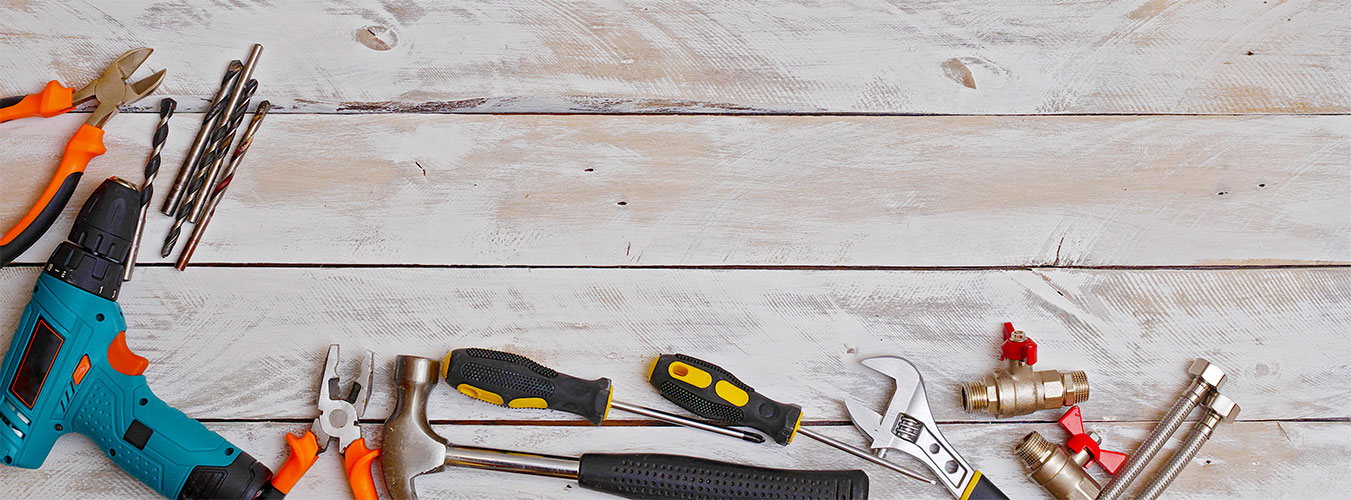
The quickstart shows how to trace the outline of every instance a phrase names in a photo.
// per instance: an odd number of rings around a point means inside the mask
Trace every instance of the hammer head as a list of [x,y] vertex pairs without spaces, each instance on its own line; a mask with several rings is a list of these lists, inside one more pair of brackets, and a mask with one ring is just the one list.
[[387,490],[394,500],[417,500],[417,495],[413,483],[414,477],[428,473],[439,472],[445,468],[447,442],[432,430],[427,420],[426,411],[427,398],[438,379],[439,363],[432,359],[410,356],[398,356],[394,376],[396,395],[396,402],[394,410],[385,422],[381,454],[383,474]]

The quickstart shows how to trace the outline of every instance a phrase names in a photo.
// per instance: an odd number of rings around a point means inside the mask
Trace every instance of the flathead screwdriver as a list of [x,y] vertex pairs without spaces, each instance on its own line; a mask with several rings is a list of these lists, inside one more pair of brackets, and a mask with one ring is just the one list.
[[610,409],[617,409],[672,423],[762,444],[766,439],[757,433],[728,428],[645,407],[613,400],[613,391],[609,378],[585,380],[555,371],[523,356],[506,352],[476,348],[454,349],[442,363],[442,378],[455,389],[470,397],[501,406],[516,408],[547,408],[576,414],[597,425],[607,418]]
[[765,433],[781,445],[790,444],[797,433],[808,436],[832,447],[917,480],[933,484],[937,482],[919,473],[878,457],[868,451],[801,427],[802,412],[799,405],[782,403],[765,397],[721,367],[703,360],[682,354],[660,355],[650,368],[649,380],[662,396],[694,414],[718,423],[749,427]]

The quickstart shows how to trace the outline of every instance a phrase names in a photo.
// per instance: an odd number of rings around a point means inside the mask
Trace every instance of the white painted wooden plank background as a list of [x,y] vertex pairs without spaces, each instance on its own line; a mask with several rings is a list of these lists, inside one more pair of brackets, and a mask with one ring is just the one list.
[[[1351,273],[1343,269],[1278,269],[1227,271],[1100,271],[1039,269],[1020,271],[871,271],[552,269],[307,269],[251,268],[199,268],[189,273],[153,267],[125,287],[119,301],[128,313],[128,346],[152,360],[149,379],[160,395],[194,416],[212,419],[302,418],[313,415],[311,384],[330,343],[341,342],[350,350],[373,349],[384,361],[405,353],[437,358],[458,347],[494,347],[518,352],[577,377],[610,377],[625,401],[669,407],[645,382],[645,371],[656,354],[681,352],[724,364],[761,392],[803,405],[808,421],[845,421],[840,393],[880,405],[888,398],[887,380],[856,364],[861,357],[893,352],[912,358],[929,380],[936,419],[987,422],[992,416],[962,412],[955,387],[996,369],[1001,322],[1012,321],[1039,341],[1041,367],[1087,370],[1094,396],[1083,408],[1089,419],[1132,421],[1159,418],[1186,381],[1185,366],[1202,355],[1233,372],[1232,391],[1242,395],[1243,419],[1351,418],[1351,336],[1334,333],[1351,330]],[[429,412],[436,418],[576,421],[571,415],[470,405],[460,397],[432,400]],[[37,268],[0,270],[0,290],[28,290],[38,274]],[[16,322],[27,295],[16,292],[0,303],[5,318]],[[372,396],[370,415],[386,415],[394,394],[379,391]],[[377,375],[387,381],[393,365],[383,363]],[[1051,420],[1060,415],[1038,414],[1022,419]],[[269,388],[265,391],[226,390],[231,387]]]
[[[1039,339],[1044,368],[1086,368],[1095,391],[1083,411],[1111,448],[1130,451],[1181,388],[1186,360],[1207,356],[1235,373],[1228,391],[1243,405],[1242,422],[1223,428],[1168,493],[1170,498],[1308,498],[1348,489],[1351,324],[1351,121],[1350,11],[1344,1],[1212,2],[800,3],[304,1],[273,4],[140,1],[0,4],[0,96],[34,91],[49,79],[82,84],[118,53],[140,44],[157,48],[147,66],[171,71],[161,93],[181,101],[164,166],[173,174],[225,63],[261,41],[260,96],[278,103],[197,258],[205,267],[177,274],[154,251],[168,221],[152,217],[142,270],[124,293],[131,348],[153,359],[147,376],[158,394],[275,467],[282,462],[283,432],[302,430],[313,415],[313,382],[328,343],[375,350],[383,362],[402,352],[435,357],[465,345],[510,349],[579,376],[610,376],[624,400],[669,408],[643,381],[643,366],[657,353],[679,351],[720,361],[771,396],[804,404],[808,424],[861,444],[837,401],[844,392],[880,407],[889,385],[856,362],[867,355],[900,351],[924,368],[934,409],[956,447],[1015,498],[1045,496],[1012,459],[1011,446],[1030,429],[1058,438],[1053,412],[1001,422],[961,412],[953,386],[993,369],[999,321],[1012,320]],[[455,442],[564,454],[623,450],[684,453],[780,467],[862,467],[871,474],[874,498],[945,498],[943,490],[910,482],[812,442],[755,446],[616,414],[619,426],[587,427],[566,415],[488,407],[439,388],[430,413]],[[96,161],[63,221],[15,267],[0,270],[0,343],[6,343],[42,261],[66,232],[81,199],[108,174],[139,179],[154,116],[124,113],[108,128],[109,153]],[[39,472],[0,468],[5,497],[154,497],[79,437],[65,439]],[[0,226],[9,227],[46,182],[67,137],[85,115],[0,125]],[[553,480],[454,470],[418,482],[424,498],[609,498]],[[344,498],[348,494],[335,457],[323,457],[292,498]],[[366,434],[373,441],[390,406],[389,365],[381,363]],[[693,113],[793,116],[652,116]],[[151,98],[128,111],[154,109]]]
[[[268,119],[209,233],[196,262],[608,266],[627,265],[1076,266],[1255,265],[1351,262],[1351,116],[1138,117],[937,117],[461,116],[399,114],[374,116],[275,116]],[[81,117],[8,122],[4,139],[26,147],[7,150],[14,181],[0,184],[0,222],[8,228],[32,203]],[[97,159],[78,199],[110,173],[139,180],[155,115],[118,116],[107,136],[111,152]],[[181,115],[173,122],[164,170],[175,173],[200,121],[199,115]],[[63,238],[79,204],[71,204],[60,226],[20,260],[40,264]],[[141,261],[155,262],[170,219],[153,217]]]
[[36,91],[45,80],[81,81],[127,47],[146,45],[158,50],[148,64],[172,70],[163,92],[182,99],[183,110],[202,109],[228,60],[242,56],[252,40],[270,47],[257,71],[266,93],[283,107],[303,112],[364,111],[464,112],[631,112],[1066,113],[1339,113],[1351,110],[1350,5],[1345,1],[1302,0],[1261,2],[1085,1],[936,2],[796,1],[668,2],[609,0],[575,2],[310,0],[269,3],[142,1],[57,4],[21,1],[0,7],[0,54],[14,54],[0,78],[0,91]]

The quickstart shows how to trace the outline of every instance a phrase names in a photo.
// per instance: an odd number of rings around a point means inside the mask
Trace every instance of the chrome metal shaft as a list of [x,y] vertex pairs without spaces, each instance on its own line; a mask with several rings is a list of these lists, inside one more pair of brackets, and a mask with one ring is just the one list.
[[818,433],[805,428],[799,428],[798,433],[812,438],[837,449],[917,480],[931,484],[937,484],[935,480],[931,479],[916,471],[898,465],[857,447]]
[[763,443],[766,438],[756,433],[728,428],[641,406],[633,405],[613,400],[610,405],[612,409],[617,409],[671,423],[737,438],[756,443]]
[[446,445],[445,466],[462,467],[569,479],[576,480],[579,475],[580,462],[578,458],[535,454],[486,448]]

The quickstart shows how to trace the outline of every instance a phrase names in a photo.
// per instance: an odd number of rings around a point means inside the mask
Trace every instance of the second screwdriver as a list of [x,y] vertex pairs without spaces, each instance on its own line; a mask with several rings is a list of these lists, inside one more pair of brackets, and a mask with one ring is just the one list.
[[463,394],[493,404],[515,408],[545,408],[569,412],[584,417],[593,424],[600,424],[607,416],[611,408],[641,415],[671,423],[686,426],[758,443],[764,442],[765,438],[759,434],[715,425],[644,407],[613,400],[612,387],[609,379],[585,380],[555,371],[523,356],[506,352],[477,348],[453,349],[442,364],[442,378],[450,385]]
[[805,435],[842,451],[915,479],[932,484],[937,484],[920,473],[885,460],[863,449],[801,427],[802,412],[799,405],[782,403],[765,397],[721,367],[703,360],[682,354],[666,354],[658,357],[650,367],[649,380],[662,396],[694,414],[713,421],[730,425],[746,426],[768,434],[780,445],[788,445],[797,434]]

